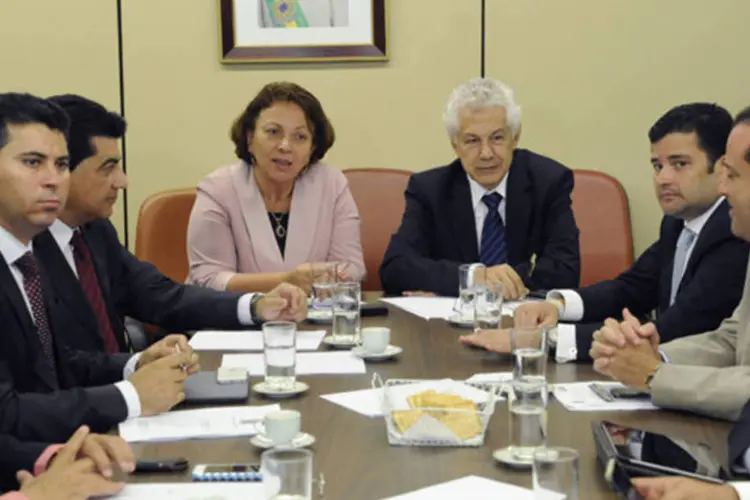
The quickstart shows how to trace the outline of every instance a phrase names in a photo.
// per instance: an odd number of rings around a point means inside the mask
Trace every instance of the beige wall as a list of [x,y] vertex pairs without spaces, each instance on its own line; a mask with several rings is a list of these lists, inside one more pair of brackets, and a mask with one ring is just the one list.
[[181,0],[129,0],[124,3],[124,46],[126,115],[131,127],[128,137],[128,172],[131,180],[129,222],[133,236],[138,205],[151,193],[167,188],[195,185],[204,175],[235,158],[228,136],[229,126],[263,84],[276,80],[292,80],[310,89],[321,100],[337,131],[337,141],[326,159],[340,168],[363,167],[386,167],[420,170],[451,160],[451,151],[441,124],[442,104],[454,85],[480,73],[480,3],[451,0],[390,0],[390,27],[391,59],[389,63],[357,64],[308,64],[223,66],[218,62],[217,1],[207,0],[188,2]]
[[502,79],[514,87],[522,106],[524,123],[522,145],[552,156],[573,168],[601,170],[618,178],[629,195],[637,255],[657,238],[661,213],[653,195],[647,130],[660,115],[674,105],[699,100],[718,102],[734,113],[750,102],[750,67],[747,63],[747,20],[750,16],[750,2],[739,0],[719,0],[712,2],[693,0],[640,0],[618,1],[588,0],[533,0],[527,1],[487,0],[487,76]]
[[[29,92],[42,96],[64,93],[76,93],[85,95],[100,102],[111,109],[118,110],[120,99],[117,44],[116,5],[114,1],[91,0],[2,0],[0,6],[0,92],[13,91]],[[115,208],[113,221],[119,230],[123,228],[123,209],[120,201]]]

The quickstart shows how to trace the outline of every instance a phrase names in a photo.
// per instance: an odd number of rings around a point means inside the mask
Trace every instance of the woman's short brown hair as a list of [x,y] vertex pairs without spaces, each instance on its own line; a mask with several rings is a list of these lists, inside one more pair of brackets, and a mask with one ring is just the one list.
[[313,134],[313,149],[310,160],[311,165],[321,160],[334,143],[335,139],[334,129],[327,117],[318,99],[310,92],[297,84],[289,82],[273,82],[264,86],[243,112],[234,122],[230,131],[230,137],[234,144],[236,156],[252,166],[254,161],[253,156],[249,151],[248,144],[248,132],[254,131],[258,116],[265,109],[270,107],[276,102],[290,102],[296,104],[303,110]]

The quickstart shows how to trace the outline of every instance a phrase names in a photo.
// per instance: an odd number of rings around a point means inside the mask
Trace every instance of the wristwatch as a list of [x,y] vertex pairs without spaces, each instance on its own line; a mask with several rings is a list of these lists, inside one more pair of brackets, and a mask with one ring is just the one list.
[[257,304],[265,295],[258,293],[253,296],[250,303],[250,307],[251,321],[257,325],[262,323],[265,321],[257,314]]

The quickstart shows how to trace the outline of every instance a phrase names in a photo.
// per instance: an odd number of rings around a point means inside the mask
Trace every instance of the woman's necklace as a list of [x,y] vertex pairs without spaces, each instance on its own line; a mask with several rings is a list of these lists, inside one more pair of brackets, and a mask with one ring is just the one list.
[[279,239],[284,239],[287,231],[283,224],[284,219],[287,213],[278,213],[270,212],[271,215],[275,222],[275,226],[274,231],[276,235]]

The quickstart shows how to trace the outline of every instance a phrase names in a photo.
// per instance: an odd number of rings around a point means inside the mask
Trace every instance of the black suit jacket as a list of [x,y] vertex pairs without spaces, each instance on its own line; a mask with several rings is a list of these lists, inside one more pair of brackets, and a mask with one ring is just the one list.
[[45,443],[35,442],[23,442],[9,435],[0,435],[0,478],[0,492],[6,492],[17,489],[18,485],[16,480],[15,473],[20,470],[26,470],[33,473],[35,463],[40,456],[50,444]]
[[750,400],[744,407],[737,422],[734,425],[728,437],[729,462],[730,468],[738,466],[745,469],[744,457],[745,453],[750,447]]
[[732,235],[728,204],[725,200],[716,209],[700,232],[688,261],[673,306],[669,305],[673,264],[676,244],[684,225],[682,220],[667,216],[662,219],[659,239],[640,256],[631,268],[612,280],[601,282],[578,290],[584,304],[584,313],[581,323],[576,326],[578,359],[590,360],[588,353],[591,346],[593,332],[602,326],[602,321],[609,317],[621,318],[623,308],[628,307],[633,314],[644,317],[655,310],[657,314],[655,323],[662,342],[715,329],[723,320],[731,315],[742,295],[750,245]]
[[[226,329],[243,328],[238,319],[237,303],[242,294],[215,291],[211,289],[179,284],[160,273],[152,264],[138,260],[120,243],[115,229],[108,220],[88,224],[82,228],[82,235],[90,249],[97,276],[108,311],[111,324],[123,351],[126,347],[123,336],[125,316],[160,327],[171,332],[182,332],[209,328]],[[75,348],[92,351],[104,351],[104,346],[95,315],[79,282],[50,232],[46,230],[35,238],[35,251],[49,271],[56,293],[60,298],[65,313],[78,323],[78,328],[70,331],[76,333],[65,337],[66,342]]]
[[[408,290],[421,290],[454,297],[458,292],[458,268],[461,263],[479,262],[476,227],[469,182],[459,159],[448,165],[412,175],[405,192],[406,208],[400,227],[392,237],[379,270],[385,293],[398,294]],[[508,261],[530,290],[577,286],[580,278],[579,234],[571,208],[571,194],[574,182],[571,170],[555,161],[524,149],[516,149],[508,174],[505,224]],[[532,270],[531,255],[536,255],[535,265]]]
[[41,343],[22,295],[6,261],[0,257],[0,434],[8,434],[25,441],[65,442],[80,425],[89,425],[95,432],[106,432],[127,417],[127,407],[119,390],[112,384],[122,379],[124,367],[129,356],[121,354],[113,355],[85,352],[69,349],[61,339],[61,333],[76,329],[77,325],[61,313],[60,301],[53,293],[44,269],[40,266],[44,291],[44,297],[55,346],[57,375],[43,353]]

